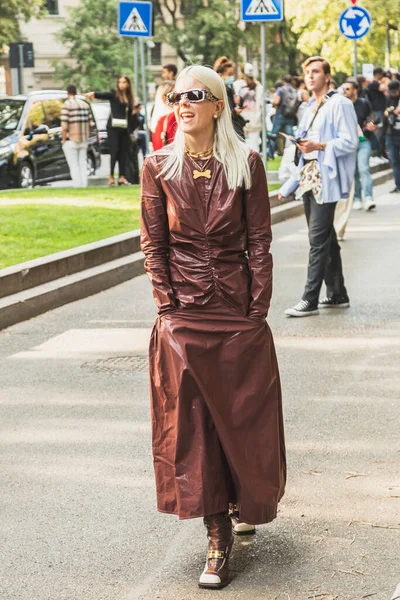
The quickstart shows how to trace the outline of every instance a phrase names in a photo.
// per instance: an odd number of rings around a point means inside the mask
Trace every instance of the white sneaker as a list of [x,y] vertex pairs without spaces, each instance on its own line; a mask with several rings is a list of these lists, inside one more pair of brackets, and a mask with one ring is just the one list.
[[359,200],[355,200],[353,203],[353,210],[361,210],[362,208],[362,202]]
[[377,207],[376,206],[376,205],[372,198],[366,198],[364,202],[364,207],[365,211],[369,211]]

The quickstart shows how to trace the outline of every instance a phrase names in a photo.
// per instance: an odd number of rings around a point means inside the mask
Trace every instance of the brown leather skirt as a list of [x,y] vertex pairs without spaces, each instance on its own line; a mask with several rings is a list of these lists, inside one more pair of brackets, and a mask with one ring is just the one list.
[[278,503],[284,492],[286,476],[285,450],[280,381],[272,334],[266,322],[255,321],[239,314],[216,296],[204,306],[170,312],[158,317],[152,332],[149,355],[152,413],[153,449],[158,511],[179,515],[180,519],[199,517],[227,510],[229,503],[238,504],[242,521],[254,524],[268,523],[276,517]]

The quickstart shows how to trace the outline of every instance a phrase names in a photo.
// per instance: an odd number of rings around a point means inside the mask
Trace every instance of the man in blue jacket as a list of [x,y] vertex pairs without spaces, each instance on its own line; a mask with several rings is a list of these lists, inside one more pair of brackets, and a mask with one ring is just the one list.
[[[281,200],[296,191],[296,198],[302,197],[309,231],[310,248],[307,281],[301,302],[285,311],[287,316],[301,317],[319,314],[319,308],[345,308],[349,306],[349,299],[344,282],[340,249],[333,223],[336,205],[340,199],[348,197],[354,177],[358,140],[357,121],[352,102],[341,95],[329,90],[331,75],[329,63],[320,56],[309,58],[303,65],[306,87],[314,94],[299,126],[297,146],[299,157],[297,174],[287,181],[278,192]],[[324,280],[327,288],[327,297],[319,301],[319,294]]]

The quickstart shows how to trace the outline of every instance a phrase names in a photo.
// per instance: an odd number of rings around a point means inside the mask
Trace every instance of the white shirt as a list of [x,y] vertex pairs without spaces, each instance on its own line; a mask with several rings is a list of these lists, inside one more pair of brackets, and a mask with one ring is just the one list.
[[[311,127],[308,131],[306,139],[314,142],[319,143],[320,141],[320,133],[322,117],[323,113],[326,109],[326,102],[319,110],[317,115],[313,122]],[[304,159],[309,160],[316,160],[318,157],[318,150],[304,154]],[[316,113],[311,112],[310,117],[307,124],[307,130],[310,126],[310,124]]]

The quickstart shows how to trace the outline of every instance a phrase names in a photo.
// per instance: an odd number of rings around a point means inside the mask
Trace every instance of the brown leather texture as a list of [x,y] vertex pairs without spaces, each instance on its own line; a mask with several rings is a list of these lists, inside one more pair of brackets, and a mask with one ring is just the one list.
[[149,355],[153,437],[153,448],[158,510],[185,518],[198,517],[226,511],[230,503],[238,504],[242,521],[254,524],[266,523],[275,518],[278,503],[284,492],[286,468],[280,380],[272,335],[266,322],[272,291],[272,269],[270,212],[265,170],[258,154],[252,151],[249,158],[253,183],[250,191],[240,187],[229,191],[222,164],[214,158],[210,161],[211,179],[193,179],[193,164],[186,158],[181,179],[167,180],[157,177],[160,170],[160,156],[156,154],[146,159],[142,173],[141,236],[146,268],[159,314],[152,332]]

